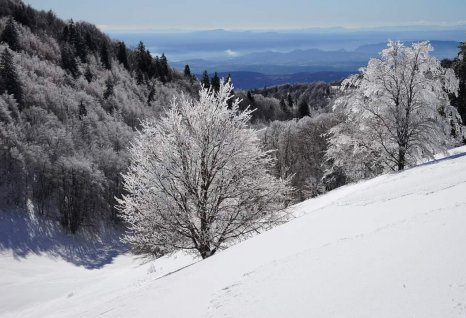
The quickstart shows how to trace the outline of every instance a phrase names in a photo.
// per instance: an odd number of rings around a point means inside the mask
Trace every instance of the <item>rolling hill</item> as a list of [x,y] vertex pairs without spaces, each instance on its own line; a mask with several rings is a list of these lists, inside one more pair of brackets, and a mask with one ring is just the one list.
[[[9,238],[1,234],[0,277],[0,317],[318,317],[464,317],[466,312],[466,255],[463,250],[466,243],[466,147],[453,150],[448,158],[424,164],[401,173],[385,175],[366,181],[346,186],[292,207],[293,219],[287,223],[245,241],[203,261],[199,261],[181,253],[156,260],[146,260],[126,254],[109,258],[109,264],[89,269],[44,251],[31,251],[18,255],[18,246],[4,244]],[[1,220],[3,226],[19,216],[3,212]],[[67,238],[57,234],[57,241],[66,242]],[[31,226],[33,219],[26,222]],[[9,242],[16,242],[11,236]]]

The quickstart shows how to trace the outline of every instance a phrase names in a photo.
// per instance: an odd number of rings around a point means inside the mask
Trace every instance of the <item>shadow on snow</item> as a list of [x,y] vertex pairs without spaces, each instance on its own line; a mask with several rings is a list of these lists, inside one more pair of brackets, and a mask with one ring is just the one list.
[[105,230],[98,234],[94,234],[89,231],[81,231],[75,235],[66,233],[59,223],[39,218],[31,217],[28,213],[20,211],[12,211],[7,212],[0,210],[0,252],[7,250],[11,250],[15,258],[23,258],[32,253],[39,255],[43,253],[55,257],[59,257],[78,266],[82,266],[88,269],[96,269],[112,262],[116,256],[127,251],[126,246],[120,242],[121,231],[113,230]]

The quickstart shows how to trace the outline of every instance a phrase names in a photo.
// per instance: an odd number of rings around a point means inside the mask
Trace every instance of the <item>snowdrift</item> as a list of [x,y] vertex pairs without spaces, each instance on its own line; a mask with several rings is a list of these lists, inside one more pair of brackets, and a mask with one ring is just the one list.
[[126,254],[112,258],[112,263],[101,267],[88,269],[44,253],[33,253],[17,256],[7,247],[2,248],[0,259],[0,317],[268,317],[453,317],[464,318],[466,314],[466,157],[463,148],[456,150],[453,157],[417,167],[401,173],[387,175],[341,188],[293,207],[296,218],[286,224],[241,243],[203,261],[181,254],[149,261]]

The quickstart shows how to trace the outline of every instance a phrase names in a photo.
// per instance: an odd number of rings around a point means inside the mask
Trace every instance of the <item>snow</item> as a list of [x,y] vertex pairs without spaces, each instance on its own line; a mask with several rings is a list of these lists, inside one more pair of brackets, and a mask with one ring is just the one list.
[[401,173],[380,176],[374,179],[343,187],[317,198],[306,201],[293,207],[296,218],[281,226],[245,241],[201,262],[181,253],[157,260],[142,259],[127,253],[109,258],[109,264],[90,268],[44,251],[14,255],[15,247],[0,243],[0,316],[5,317],[292,317],[466,317],[466,156],[460,156],[466,149],[458,149],[450,153],[452,157],[416,167]]

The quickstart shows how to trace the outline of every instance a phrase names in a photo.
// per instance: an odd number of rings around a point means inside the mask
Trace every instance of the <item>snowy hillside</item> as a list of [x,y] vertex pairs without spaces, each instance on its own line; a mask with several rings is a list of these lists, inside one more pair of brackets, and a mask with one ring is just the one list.
[[[89,269],[66,261],[60,256],[50,256],[46,252],[17,254],[13,244],[0,243],[0,317],[281,317],[453,317],[464,318],[466,314],[466,156],[462,155],[466,148],[456,149],[451,158],[414,168],[398,174],[386,175],[364,182],[343,187],[320,197],[306,201],[294,207],[296,218],[288,223],[246,241],[203,261],[195,261],[189,256],[181,254],[149,262],[127,254],[115,257],[110,264]],[[14,216],[0,218],[4,223]]]

